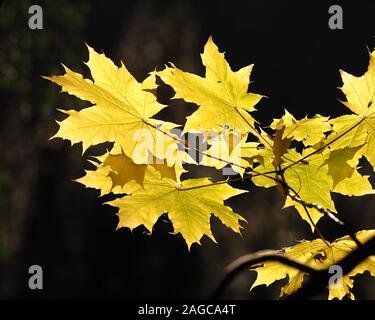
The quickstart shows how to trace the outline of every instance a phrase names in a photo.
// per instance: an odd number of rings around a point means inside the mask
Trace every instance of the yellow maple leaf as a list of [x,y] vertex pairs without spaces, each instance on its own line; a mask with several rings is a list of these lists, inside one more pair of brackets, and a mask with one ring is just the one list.
[[[122,193],[122,191],[114,190],[113,183],[110,177],[111,168],[104,166],[97,166],[95,170],[85,170],[85,175],[82,177],[75,180],[77,182],[82,184],[88,188],[92,188],[100,190],[100,197],[111,192],[116,193]],[[95,165],[96,167],[96,163],[92,163]]]
[[[299,161],[307,155],[311,154],[315,149],[307,148],[300,154],[294,149],[290,149],[286,155],[287,160],[283,163],[282,168],[285,168],[284,177],[286,183],[292,194],[297,196],[306,203],[329,210],[332,212],[336,212],[335,206],[331,196],[333,185],[332,177],[328,173],[328,167],[326,164],[327,155],[320,153],[314,154],[303,161]],[[309,208],[287,196],[284,206],[285,208],[293,205],[299,213],[302,219],[306,221],[310,226],[313,233],[317,223],[324,214],[315,208]]]
[[197,75],[182,71],[173,65],[157,73],[164,82],[172,87],[176,93],[174,97],[183,99],[187,102],[191,102],[199,105],[198,110],[188,117],[184,128],[184,132],[199,132],[208,131],[216,129],[220,130],[223,125],[236,129],[242,133],[250,132],[254,132],[254,120],[248,112],[255,111],[254,107],[260,100],[263,96],[247,92],[250,82],[250,74],[254,65],[247,66],[235,72],[231,68],[225,59],[224,54],[219,52],[218,48],[210,37],[205,45],[203,54],[201,55],[202,61],[207,70],[204,78]]
[[341,75],[343,82],[342,90],[346,97],[346,101],[342,102],[355,114],[345,115],[331,120],[335,133],[328,138],[327,143],[330,143],[330,148],[334,149],[338,149],[346,147],[357,147],[364,144],[366,145],[362,148],[362,153],[375,168],[375,105],[374,101],[375,89],[375,50],[370,55],[370,60],[367,72],[359,77],[350,74],[341,70]]
[[351,176],[346,178],[341,181],[334,187],[333,192],[334,192],[349,196],[361,196],[375,193],[369,180],[369,176],[363,176],[356,170],[354,170]]
[[[283,249],[280,253],[291,260],[304,264],[316,270],[328,269],[330,266],[335,265],[345,257],[357,247],[355,243],[349,236],[345,236],[330,243],[325,242],[321,239],[316,239],[312,241],[304,241],[294,246]],[[287,266],[279,262],[269,261],[251,269],[257,271],[257,277],[251,288],[252,289],[257,286],[264,285],[268,286],[274,282],[288,277],[288,283],[281,289],[280,296],[291,294],[301,287],[306,273],[295,268]],[[329,300],[334,298],[341,299],[346,295],[353,300],[355,295],[350,290],[353,286],[353,277],[366,271],[375,277],[375,256],[370,256],[360,263],[355,268],[342,278],[342,282],[334,286],[329,286]],[[356,233],[357,239],[363,244],[375,235],[375,230],[364,230]]]
[[144,188],[136,191],[132,195],[117,199],[108,203],[111,205],[120,208],[118,213],[119,219],[118,228],[123,227],[127,227],[133,229],[143,224],[151,233],[154,224],[163,213],[167,213],[174,227],[174,233],[181,233],[189,248],[194,243],[200,243],[201,238],[205,235],[215,241],[211,231],[210,218],[212,214],[219,218],[224,224],[236,232],[240,233],[240,220],[244,220],[241,216],[233,212],[232,209],[224,205],[224,200],[247,191],[233,188],[224,182],[214,183],[207,178],[191,179],[179,182],[167,177],[162,177],[160,173],[151,166],[148,166],[143,184]]
[[139,151],[144,144],[152,154],[161,159],[167,158],[166,149],[171,147],[175,149],[176,141],[169,135],[162,133],[167,132],[178,125],[169,122],[165,122],[151,118],[153,116],[165,107],[157,101],[155,96],[149,91],[155,88],[155,75],[150,75],[143,83],[139,83],[129,72],[122,63],[120,69],[103,54],[99,54],[89,47],[89,60],[87,64],[90,69],[93,80],[83,78],[80,74],[76,73],[64,66],[65,74],[60,76],[44,77],[61,86],[63,91],[94,104],[95,105],[79,111],[73,110],[61,111],[69,116],[59,123],[60,128],[54,137],[68,139],[73,143],[82,142],[84,151],[91,146],[106,142],[115,142],[121,146],[126,154],[137,163],[147,163],[147,158]]
[[169,166],[158,159],[153,159],[152,164],[137,164],[133,162],[131,158],[126,155],[122,150],[120,146],[115,144],[112,150],[101,156],[96,158],[99,163],[92,161],[90,162],[96,166],[96,170],[87,170],[85,176],[75,180],[89,188],[94,188],[100,190],[101,195],[107,194],[111,192],[115,194],[122,194],[120,193],[131,194],[138,190],[143,188],[143,184],[145,179],[148,166],[152,167],[160,173],[161,177],[167,177],[179,182],[180,176],[183,171],[182,167],[177,162],[174,166]]
[[289,138],[289,139],[293,138],[297,141],[302,141],[305,146],[311,146],[316,144],[322,140],[326,136],[323,134],[332,130],[332,129],[327,117],[323,117],[320,115],[316,115],[312,118],[305,118],[300,120],[296,120],[292,114],[291,115],[286,109],[284,114],[281,119],[276,119],[271,123],[270,127],[275,130],[280,130],[284,128],[282,136],[283,139]]
[[329,155],[325,163],[328,165],[328,174],[333,178],[333,192],[340,193],[349,196],[360,196],[375,193],[369,180],[369,176],[362,176],[357,170],[358,161],[362,156],[362,150],[363,146],[359,146],[354,148],[346,147],[342,149],[334,150],[330,152],[326,149],[324,152]]

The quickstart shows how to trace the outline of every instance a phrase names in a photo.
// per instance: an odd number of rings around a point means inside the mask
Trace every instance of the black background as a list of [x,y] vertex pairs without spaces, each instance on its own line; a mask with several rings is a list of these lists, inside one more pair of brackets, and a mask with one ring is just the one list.
[[[58,130],[54,119],[63,119],[55,108],[70,108],[85,105],[73,98],[58,94],[58,88],[42,79],[41,75],[61,73],[60,61],[79,72],[87,72],[82,62],[87,60],[86,42],[118,63],[121,58],[138,79],[144,78],[147,72],[172,60],[182,69],[203,74],[199,56],[210,34],[235,70],[254,62],[252,91],[268,96],[260,102],[255,117],[266,126],[286,108],[298,118],[320,114],[334,117],[348,112],[341,103],[339,68],[360,76],[368,65],[368,51],[375,46],[375,2],[353,1],[179,1],[59,1],[35,1],[44,9],[44,29],[33,31],[27,28],[29,1],[5,1],[0,10],[1,27],[0,54],[1,81],[0,134],[1,167],[0,176],[0,298],[54,298],[199,299],[208,297],[220,278],[223,268],[234,259],[245,253],[294,244],[297,239],[314,238],[307,224],[301,221],[293,210],[281,210],[282,200],[275,190],[259,190],[252,186],[235,185],[251,190],[248,196],[235,198],[229,203],[248,220],[243,232],[244,241],[213,219],[213,229],[219,245],[203,238],[202,246],[193,246],[190,253],[181,237],[171,235],[172,228],[166,217],[159,220],[151,237],[143,229],[115,231],[117,220],[114,208],[101,205],[106,199],[98,198],[98,193],[71,181],[83,175],[83,169],[88,167],[81,155],[81,145],[70,146],[67,141],[47,140]],[[374,201],[372,196],[353,199],[335,198],[338,210],[356,230],[374,228]],[[225,298],[249,299],[276,298],[278,290],[262,288],[247,292],[256,275],[246,271],[230,287]],[[40,264],[44,270],[44,290],[32,291],[27,287],[29,265]],[[344,16],[344,30],[330,30],[328,26],[328,7],[333,4],[342,5]],[[375,298],[374,280],[365,275],[358,277],[358,298]],[[179,102],[174,102],[175,109],[170,109],[164,116],[180,122],[195,108]],[[323,219],[319,226],[330,239],[342,235],[342,231]],[[169,88],[160,88],[165,103],[171,95]]]

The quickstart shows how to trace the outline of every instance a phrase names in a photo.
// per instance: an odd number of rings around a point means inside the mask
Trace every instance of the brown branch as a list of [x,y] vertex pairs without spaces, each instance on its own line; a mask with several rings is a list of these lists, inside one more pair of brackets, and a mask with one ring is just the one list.
[[308,208],[316,209],[319,212],[327,216],[337,223],[341,225],[344,225],[344,222],[337,217],[334,212],[333,212],[328,209],[324,208],[318,204],[314,203],[309,203],[303,200],[298,196],[290,193],[291,192],[288,192],[288,196],[295,201],[299,203]]

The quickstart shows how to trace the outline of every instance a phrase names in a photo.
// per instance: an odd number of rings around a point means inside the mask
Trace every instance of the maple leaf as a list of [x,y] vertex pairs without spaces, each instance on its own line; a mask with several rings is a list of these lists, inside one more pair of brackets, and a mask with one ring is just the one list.
[[162,177],[167,177],[179,181],[183,169],[176,162],[174,166],[170,166],[155,159],[149,165],[134,163],[131,158],[126,155],[122,150],[120,146],[115,144],[111,151],[99,157],[95,158],[95,161],[90,162],[96,166],[95,170],[87,170],[85,176],[75,180],[89,188],[94,188],[100,190],[100,196],[111,192],[115,194],[130,194],[140,189],[142,189],[148,166],[152,167],[159,172]]
[[71,110],[61,111],[69,116],[59,123],[60,128],[53,138],[58,137],[68,139],[73,143],[82,142],[84,151],[91,146],[106,142],[116,142],[122,147],[125,153],[137,163],[143,163],[147,162],[139,153],[140,145],[146,145],[153,155],[161,159],[166,158],[166,149],[172,145],[176,149],[176,143],[170,135],[165,135],[163,131],[167,132],[178,125],[169,122],[165,122],[150,118],[165,107],[157,101],[155,95],[148,91],[156,89],[155,75],[150,75],[143,83],[139,83],[129,72],[122,63],[120,69],[103,54],[99,54],[89,47],[89,60],[87,64],[90,69],[93,80],[85,79],[79,74],[64,66],[65,74],[61,76],[43,77],[61,86],[63,91],[95,104],[80,111]]
[[362,153],[375,168],[375,105],[374,101],[375,89],[375,50],[370,55],[370,60],[368,68],[364,75],[357,77],[340,70],[343,83],[342,90],[346,97],[346,101],[342,103],[355,114],[346,115],[330,120],[335,132],[327,141],[332,149],[338,149],[346,147],[357,147],[360,145],[366,144],[362,149]]
[[359,159],[362,155],[361,153],[363,146],[357,146],[359,147],[351,148],[347,147],[329,152],[329,155],[325,163],[328,165],[328,174],[333,178],[333,192],[341,193],[341,194],[349,196],[360,196],[375,193],[369,180],[369,176],[363,176],[357,171],[357,166]]
[[207,178],[191,179],[178,182],[168,177],[162,177],[159,171],[148,165],[143,185],[144,189],[138,190],[131,195],[109,202],[109,204],[119,208],[118,214],[119,218],[118,228],[125,227],[133,229],[143,224],[151,233],[154,224],[163,213],[167,213],[173,225],[175,234],[181,233],[189,248],[194,243],[200,243],[201,238],[205,235],[215,241],[211,231],[210,218],[212,213],[221,220],[226,226],[239,234],[241,227],[239,221],[244,219],[239,215],[233,212],[232,209],[223,204],[224,200],[247,191],[233,188],[224,182],[214,183]]
[[[309,203],[316,203],[323,207],[332,211],[336,211],[330,194],[333,184],[332,179],[328,174],[328,167],[325,163],[326,159],[323,154],[316,154],[312,155],[305,161],[299,161],[305,156],[311,153],[311,149],[306,149],[300,154],[294,149],[290,149],[286,155],[289,161],[284,163],[286,168],[284,175],[286,183],[292,189],[297,192],[300,198]],[[291,167],[288,166],[295,163],[297,163]]]
[[[299,162],[288,169],[286,169],[284,175],[286,183],[293,193],[297,193],[296,195],[304,201],[311,204],[316,204],[331,211],[336,212],[335,207],[330,194],[333,186],[333,182],[331,176],[328,175],[328,167],[325,163],[326,159],[323,154],[315,154],[309,157],[306,162],[299,160],[312,151],[309,149],[305,149],[301,155],[295,149],[290,149],[287,154],[288,162],[286,162],[286,167],[296,162]],[[293,203],[303,219],[308,222],[313,230],[315,225],[322,215],[315,210],[308,210],[309,214],[314,213],[311,217],[313,221],[312,222],[304,207],[299,203],[289,198],[288,198],[284,207],[286,207]]]
[[294,139],[303,142],[305,146],[311,146],[316,144],[322,140],[325,136],[325,133],[331,131],[332,128],[327,117],[323,117],[320,115],[316,115],[311,119],[306,117],[300,120],[296,120],[292,114],[291,115],[286,109],[284,114],[281,119],[276,119],[271,123],[270,127],[275,130],[279,130],[283,129],[282,139]]
[[263,96],[247,92],[250,82],[250,76],[253,66],[252,64],[234,72],[225,59],[224,54],[219,52],[218,48],[210,37],[205,45],[203,54],[201,56],[203,64],[206,68],[206,73],[204,78],[197,75],[182,71],[173,65],[157,73],[164,82],[172,87],[176,93],[174,97],[176,99],[180,98],[199,105],[198,110],[188,117],[184,128],[184,132],[198,132],[209,131],[212,129],[220,130],[221,126],[228,126],[233,129],[236,129],[242,133],[251,132],[255,133],[254,124],[254,120],[248,112],[255,111],[254,107],[260,100]]
[[[345,236],[336,240],[331,243],[327,243],[320,239],[316,239],[312,241],[304,241],[294,246],[283,249],[280,253],[291,260],[299,262],[316,270],[321,270],[326,269],[340,261],[358,247],[349,236]],[[264,285],[268,286],[274,282],[288,277],[288,283],[281,289],[280,296],[291,294],[301,287],[306,273],[292,267],[287,266],[279,262],[271,261],[253,268],[257,273],[257,277],[251,288],[252,289],[257,286]],[[329,287],[329,300],[334,298],[341,299],[346,295],[353,300],[355,295],[350,291],[353,285],[353,277],[367,271],[375,278],[375,256],[370,256],[360,263],[355,268],[342,278],[342,285]],[[375,235],[375,230],[364,230],[356,233],[357,239],[363,244]]]
[[361,146],[354,148],[347,148],[336,150],[329,152],[328,157],[325,163],[328,165],[328,173],[333,179],[333,185],[334,187],[341,181],[352,176],[359,159],[361,156],[358,151],[363,147]]
[[[122,191],[117,190],[113,187],[113,183],[110,177],[111,169],[105,166],[98,166],[93,170],[85,170],[85,176],[77,179],[75,181],[82,184],[88,188],[92,188],[100,190],[100,197],[111,192],[116,193],[122,193]],[[96,162],[90,162],[93,164],[96,166]]]
[[273,151],[266,149],[262,149],[258,151],[260,156],[255,158],[254,163],[258,163],[258,166],[255,166],[255,169],[258,174],[253,175],[251,179],[254,184],[259,187],[269,188],[270,187],[278,186],[278,182],[274,180],[278,178],[275,170],[279,169],[275,167],[274,156]]

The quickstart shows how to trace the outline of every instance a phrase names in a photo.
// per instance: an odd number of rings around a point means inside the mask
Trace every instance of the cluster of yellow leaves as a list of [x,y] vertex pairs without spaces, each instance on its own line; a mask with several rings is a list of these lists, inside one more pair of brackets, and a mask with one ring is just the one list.
[[[280,119],[275,119],[270,127],[276,131],[271,148],[267,148],[263,151],[266,156],[258,169],[267,172],[277,169],[284,169],[284,176],[285,182],[296,195],[308,203],[313,203],[331,211],[336,212],[331,196],[332,192],[340,193],[348,196],[359,196],[375,193],[368,179],[369,176],[361,175],[358,171],[358,165],[360,158],[364,156],[375,168],[375,128],[373,99],[375,94],[375,51],[370,54],[370,63],[367,71],[363,76],[355,77],[341,70],[343,85],[342,90],[346,96],[344,103],[354,114],[331,119],[318,115],[310,119],[297,120],[288,112]],[[356,248],[356,244],[347,236],[328,244],[320,238],[313,241],[304,241],[293,247],[284,249],[284,255],[292,260],[300,262],[317,270],[326,269],[335,264]],[[252,288],[262,284],[268,285],[278,280],[288,277],[288,282],[281,290],[281,296],[292,293],[301,287],[305,273],[277,262],[268,262],[256,268],[258,276]],[[334,298],[341,299],[348,294],[350,299],[354,299],[354,295],[350,290],[353,286],[353,277],[358,274],[367,271],[375,277],[375,257],[371,256],[342,278],[342,286],[329,288],[329,300]],[[302,218],[308,222],[313,230],[323,214],[314,208],[309,209],[287,196],[285,206],[294,205],[299,212]],[[278,185],[275,181],[263,176],[253,178],[253,182],[259,186],[267,187]],[[356,237],[363,243],[375,235],[375,230],[357,232]],[[303,143],[305,148],[300,154],[294,149],[289,149],[292,139]]]
[[223,201],[229,198],[247,192],[232,187],[224,181],[219,183],[213,183],[209,178],[191,179],[181,181],[177,180],[176,168],[157,163],[141,165],[133,163],[131,159],[119,148],[115,146],[114,150],[96,159],[102,162],[96,163],[97,169],[86,171],[86,175],[77,181],[88,187],[100,190],[102,195],[112,192],[116,194],[128,194],[128,195],[107,203],[119,208],[119,221],[118,228],[125,227],[133,229],[143,224],[151,233],[154,224],[163,213],[167,213],[174,226],[174,233],[181,233],[189,248],[194,243],[200,243],[201,238],[205,235],[215,241],[210,226],[210,218],[212,213],[235,232],[240,233],[241,226],[239,222],[244,219],[230,208],[224,205]]
[[[189,247],[194,243],[199,243],[204,234],[214,240],[210,226],[210,218],[212,214],[219,218],[224,224],[236,232],[240,232],[240,222],[243,218],[224,205],[224,200],[244,192],[231,186],[224,181],[214,183],[208,178],[191,179],[181,181],[180,176],[184,172],[183,163],[196,163],[179,144],[179,137],[171,131],[177,124],[158,120],[152,117],[167,106],[158,103],[156,95],[156,75],[172,84],[180,97],[191,98],[202,106],[189,119],[183,130],[188,131],[201,130],[197,123],[204,124],[206,129],[221,129],[220,125],[225,122],[235,128],[241,123],[241,128],[252,131],[254,121],[247,111],[254,111],[254,105],[261,99],[260,95],[247,93],[252,65],[234,73],[210,38],[201,59],[207,67],[206,78],[191,75],[174,68],[168,68],[158,73],[152,72],[141,84],[132,76],[122,63],[120,69],[103,54],[99,54],[89,47],[89,59],[87,63],[93,80],[86,79],[64,66],[65,74],[60,76],[44,77],[61,86],[63,91],[90,102],[94,105],[79,111],[73,110],[61,111],[69,116],[59,123],[59,129],[54,138],[68,139],[73,143],[82,142],[83,150],[95,145],[106,142],[115,142],[114,147],[107,153],[90,161],[96,166],[95,170],[87,170],[85,176],[76,180],[86,186],[100,190],[101,195],[112,193],[125,196],[108,203],[119,208],[119,227],[128,227],[132,229],[143,225],[151,232],[154,224],[163,213],[167,213],[173,225],[175,233],[181,233]],[[232,166],[243,174],[248,163],[237,153],[238,148],[246,149],[249,156],[255,154],[253,144],[248,144],[243,137],[240,142],[236,142],[225,150],[225,156],[220,152],[224,145],[213,142],[210,149],[204,155],[204,161],[208,165],[220,168],[232,161],[238,161],[241,166]],[[224,109],[218,118],[212,117],[212,113],[217,113],[218,102]],[[232,121],[237,111],[242,120]],[[216,126],[206,120],[216,121]],[[227,147],[231,143],[224,141]],[[224,87],[227,93],[223,94]]]
[[[329,269],[329,267],[335,265],[356,248],[356,244],[349,236],[345,236],[336,240],[331,243],[325,243],[322,239],[318,239],[311,241],[303,241],[292,247],[285,248],[277,253],[283,255],[291,260],[299,262],[316,270],[322,270]],[[307,274],[300,270],[285,265],[279,262],[271,261],[253,268],[257,273],[257,277],[251,288],[252,290],[255,286],[264,285],[268,286],[278,280],[288,278],[288,283],[281,288],[280,296],[288,295],[293,293],[302,286],[304,278]],[[370,256],[359,264],[352,270],[336,283],[328,287],[329,291],[329,300],[334,298],[341,299],[348,294],[349,299],[354,299],[354,295],[350,290],[353,286],[353,277],[367,271],[375,278],[375,256]],[[375,235],[375,230],[364,230],[356,233],[357,239],[363,244]]]
[[[189,248],[194,243],[199,243],[204,235],[215,241],[211,228],[210,218],[214,215],[235,232],[240,233],[242,217],[225,205],[223,201],[246,191],[233,188],[226,180],[215,182],[208,178],[182,179],[187,164],[196,164],[222,169],[229,166],[244,179],[250,179],[257,187],[277,187],[285,197],[285,207],[294,206],[313,231],[326,210],[337,212],[331,194],[336,192],[349,196],[359,196],[375,193],[366,175],[361,175],[358,169],[360,159],[364,157],[375,167],[375,51],[371,53],[368,71],[359,78],[342,71],[343,91],[346,96],[345,106],[354,113],[332,119],[319,115],[298,120],[286,110],[284,115],[270,124],[272,134],[265,132],[251,115],[263,95],[248,92],[253,64],[234,72],[210,36],[201,55],[205,71],[205,77],[183,71],[172,64],[159,71],[151,72],[143,82],[138,82],[121,62],[120,68],[104,55],[89,47],[88,65],[92,79],[88,79],[64,66],[65,74],[45,78],[61,86],[61,90],[93,104],[79,111],[73,110],[61,111],[68,116],[58,123],[60,128],[53,138],[63,138],[75,143],[82,143],[83,151],[101,143],[113,143],[112,147],[104,154],[90,160],[96,169],[86,171],[85,176],[76,180],[87,187],[100,190],[101,195],[112,193],[118,196],[108,204],[118,208],[119,227],[135,228],[143,225],[151,232],[160,215],[167,214],[176,233],[181,233]],[[323,240],[306,241],[286,250],[284,255],[320,269],[327,266],[352,250],[353,244],[346,238],[340,238],[328,246]],[[175,90],[174,98],[198,105],[198,109],[189,115],[181,133],[176,133],[177,124],[156,119],[156,115],[166,107],[157,101],[157,77]],[[289,284],[282,289],[282,293],[290,293],[302,284],[303,274],[294,269],[283,267],[276,263],[269,263],[257,268],[258,278],[255,285],[271,283],[289,275]],[[374,275],[368,262],[345,277],[346,287],[340,291],[330,291],[330,297],[342,298],[352,286],[351,277],[367,269]],[[189,134],[202,135],[207,146],[205,150],[199,150],[182,139]],[[325,252],[326,259],[318,263],[315,258],[319,252]],[[198,151],[200,160],[190,157],[188,151]],[[362,238],[374,232],[364,232],[357,234]]]

